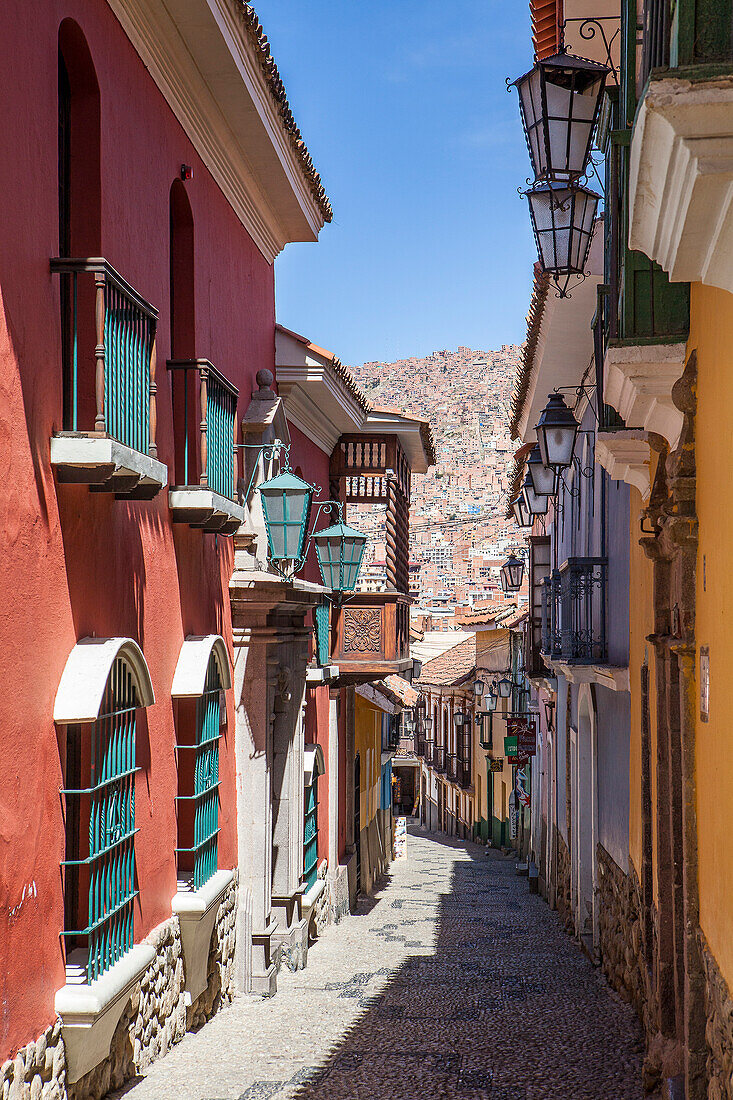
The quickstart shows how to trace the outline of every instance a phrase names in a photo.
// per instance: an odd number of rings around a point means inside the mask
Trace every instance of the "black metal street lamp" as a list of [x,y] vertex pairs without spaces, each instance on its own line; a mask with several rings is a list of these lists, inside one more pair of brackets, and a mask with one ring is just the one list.
[[537,62],[533,69],[512,83],[518,90],[522,123],[536,179],[569,182],[577,178],[585,172],[590,154],[591,144],[606,81],[611,70],[605,65],[566,53],[560,52]]
[[536,494],[547,497],[557,495],[557,475],[554,469],[543,464],[539,444],[535,443],[527,459],[527,468]]
[[540,495],[536,491],[529,472],[526,473],[522,488],[522,493],[524,497],[526,506],[531,516],[544,515],[548,512],[549,496],[544,494]]
[[[532,224],[542,270],[557,277],[583,275],[591,242],[597,206],[600,196],[586,187],[576,184],[538,183],[524,193],[528,199]],[[567,292],[561,290],[561,297]]]
[[464,720],[464,716],[462,711],[456,711],[453,716],[454,727],[458,730],[462,727]]
[[474,682],[473,687],[474,695],[478,697],[482,696],[484,694],[485,686],[485,682],[481,678],[477,678]]
[[521,493],[513,500],[510,505],[515,521],[520,528],[530,528],[533,524],[533,519],[530,513],[525,499],[523,493]]
[[503,564],[500,571],[502,590],[506,593],[511,593],[518,592],[521,587],[524,573],[524,560],[513,554]]
[[544,704],[546,723],[547,727],[550,732],[553,732],[554,728],[554,720],[555,702],[551,700],[547,700]]
[[558,472],[571,465],[579,425],[572,412],[567,406],[561,393],[554,392],[549,395],[548,401],[539,419],[536,430],[541,459],[545,466]]
[[513,686],[513,682],[507,678],[502,678],[497,682],[496,687],[498,696],[502,698],[510,698]]
[[496,709],[498,696],[496,694],[493,690],[485,697],[486,708],[487,712],[494,712]]

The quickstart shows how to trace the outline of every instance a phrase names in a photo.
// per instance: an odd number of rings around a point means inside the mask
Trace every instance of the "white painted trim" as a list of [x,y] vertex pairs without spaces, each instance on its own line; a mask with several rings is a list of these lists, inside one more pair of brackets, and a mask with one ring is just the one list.
[[223,638],[219,634],[206,636],[190,636],[185,639],[181,647],[172,683],[171,694],[172,698],[189,697],[200,697],[204,692],[209,662],[212,652],[216,660],[223,689],[228,689],[232,686],[229,655]]
[[637,488],[641,494],[643,502],[650,496],[650,449],[647,432],[620,429],[615,431],[598,431],[596,438],[595,459],[608,473],[612,480],[622,481]]
[[179,917],[185,973],[185,988],[189,1003],[193,1003],[206,988],[208,974],[207,967],[212,934],[220,903],[234,876],[233,870],[217,870],[210,880],[197,890],[192,890],[184,883],[180,883],[171,903],[173,913]]
[[135,678],[138,702],[139,707],[148,707],[156,702],[149,670],[141,649],[132,638],[83,638],[75,645],[68,658],[58,687],[54,707],[53,718],[55,722],[61,724],[94,722],[99,715],[105,690],[113,664],[118,657],[125,659]]
[[198,511],[203,515],[227,517],[231,519],[238,519],[241,524],[245,523],[247,516],[247,510],[241,505],[206,486],[183,486],[170,488],[168,496],[170,512],[183,511],[192,513]]
[[122,27],[201,158],[266,260],[271,263],[289,240],[316,240],[324,220],[269,92],[232,0],[120,0],[108,0]]
[[50,457],[51,465],[80,468],[100,467],[104,472],[99,483],[106,481],[115,474],[139,476],[149,483],[164,486],[168,480],[167,465],[108,436],[101,437],[71,434],[58,434],[51,437]]
[[308,666],[306,670],[306,683],[311,686],[326,684],[338,678],[340,674],[339,666],[331,664],[323,666]]
[[702,282],[733,292],[733,86],[722,79],[694,82],[677,78],[652,79],[637,114],[631,142],[629,245],[646,253],[668,272],[672,281]]
[[640,429],[662,435],[668,442],[672,451],[676,448],[683,425],[683,417],[672,401],[672,388],[684,371],[686,356],[686,343],[680,342],[671,344],[621,346],[613,345],[608,347],[604,361],[604,400],[616,410],[631,429]]
[[54,1005],[56,1013],[61,1019],[66,1058],[67,1078],[70,1083],[76,1082],[108,1056],[114,1032],[131,995],[134,986],[142,977],[156,956],[155,948],[147,943],[133,946],[113,967],[94,982],[68,983],[56,992]]
[[629,667],[624,666],[569,664],[559,660],[550,660],[546,658],[556,675],[560,673],[568,683],[583,684],[595,683],[614,691],[630,691]]
[[306,744],[304,747],[304,787],[310,786],[315,778],[325,774],[325,762],[323,750],[321,745],[313,744]]

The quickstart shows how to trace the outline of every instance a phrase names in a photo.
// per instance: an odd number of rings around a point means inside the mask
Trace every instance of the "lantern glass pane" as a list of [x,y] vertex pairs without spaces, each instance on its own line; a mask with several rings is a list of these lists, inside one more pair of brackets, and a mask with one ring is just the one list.
[[538,452],[538,462],[528,462],[528,469],[533,485],[534,490],[537,495],[549,497],[555,495],[556,489],[556,475],[554,469],[544,465]]
[[497,700],[497,696],[492,692],[484,698],[485,708],[488,712],[493,712],[496,710]]
[[600,78],[587,83],[579,81],[575,73],[559,70],[549,70],[546,75],[545,89],[546,93],[550,166],[555,176],[576,177],[585,170],[597,107],[604,80]]
[[523,490],[526,505],[529,511],[532,516],[546,514],[548,510],[548,496],[538,494],[535,490],[531,477],[527,476],[524,483]]
[[308,484],[293,474],[286,472],[260,486],[260,492],[268,540],[270,559],[276,561],[286,560],[295,561],[301,557],[305,537],[312,490]]
[[535,67],[532,71],[519,81],[517,85],[520,101],[520,109],[522,116],[530,154],[530,158],[536,177],[542,177],[547,169],[542,115],[541,78],[539,67]]
[[559,274],[582,274],[590,245],[598,198],[595,193],[578,186],[568,187],[556,184],[546,184],[532,189],[526,192],[530,207],[530,213],[536,238],[540,262],[543,270]]

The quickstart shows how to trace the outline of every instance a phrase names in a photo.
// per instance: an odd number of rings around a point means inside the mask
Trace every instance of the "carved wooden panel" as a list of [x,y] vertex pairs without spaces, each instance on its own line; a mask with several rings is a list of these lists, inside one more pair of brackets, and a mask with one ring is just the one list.
[[381,612],[379,608],[345,608],[343,612],[343,644],[344,652],[355,651],[381,653]]

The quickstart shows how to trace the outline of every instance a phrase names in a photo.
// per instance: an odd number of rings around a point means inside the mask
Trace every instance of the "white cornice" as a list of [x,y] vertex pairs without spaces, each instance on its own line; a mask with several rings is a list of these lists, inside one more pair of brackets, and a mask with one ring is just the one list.
[[630,168],[630,204],[629,247],[643,251],[662,266],[673,281],[700,282],[733,291],[733,89],[729,78],[695,82],[672,78],[652,80],[639,109],[632,136]]
[[287,136],[278,120],[275,107],[229,0],[121,0],[107,0],[123,28],[204,163],[265,258],[271,263],[289,240],[315,240],[324,222]]
[[604,400],[616,410],[630,429],[641,429],[661,435],[668,441],[671,451],[676,448],[683,425],[683,416],[672,401],[672,388],[684,371],[687,345],[681,343],[665,344],[609,346],[604,359]]
[[621,481],[634,486],[640,491],[643,501],[647,500],[650,494],[650,449],[647,432],[620,429],[613,431],[598,431],[596,438],[595,459],[608,473],[612,480]]

